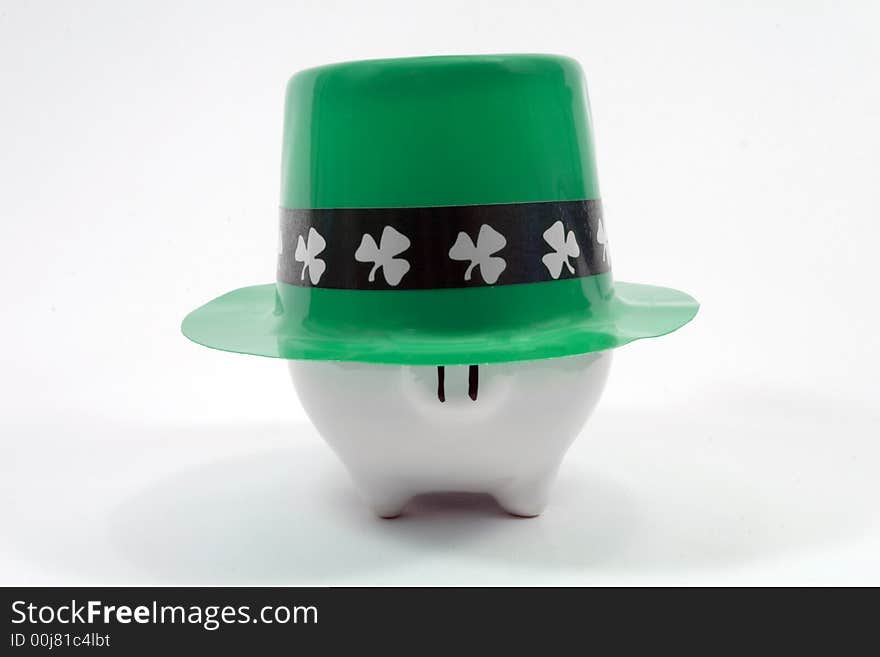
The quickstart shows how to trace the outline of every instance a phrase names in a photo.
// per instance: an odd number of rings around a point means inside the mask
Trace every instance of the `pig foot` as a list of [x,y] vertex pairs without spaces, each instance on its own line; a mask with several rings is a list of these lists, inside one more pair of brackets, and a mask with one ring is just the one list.
[[367,504],[374,513],[383,519],[391,519],[399,516],[413,495],[411,492],[402,490],[386,484],[367,483],[362,480],[357,480],[357,486]]
[[528,478],[516,480],[505,486],[496,490],[492,494],[499,505],[509,514],[521,517],[534,517],[540,515],[546,507],[549,497],[549,491],[556,474],[555,470],[550,472]]

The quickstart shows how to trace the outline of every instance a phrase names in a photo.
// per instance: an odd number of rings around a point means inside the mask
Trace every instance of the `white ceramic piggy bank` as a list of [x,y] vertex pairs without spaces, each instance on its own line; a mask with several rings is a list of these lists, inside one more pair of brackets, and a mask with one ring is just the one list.
[[[435,491],[487,492],[512,514],[530,517],[540,513],[562,458],[597,403],[606,380],[613,350],[634,340],[665,335],[694,317],[699,304],[678,290],[614,281],[596,171],[590,112],[581,68],[570,58],[551,55],[479,55],[378,60],[333,64],[296,73],[288,83],[284,118],[280,223],[275,283],[234,290],[194,310],[182,323],[185,336],[215,349],[286,359],[302,404],[318,429],[342,460],[371,507],[383,518],[398,515],[412,495]],[[655,225],[674,213],[658,206],[645,220]],[[673,258],[669,242],[658,241],[659,262]]]
[[520,516],[536,516],[545,508],[550,487],[565,453],[596,406],[607,378],[613,352],[606,351],[572,357],[468,367],[400,366],[289,360],[289,367],[298,395],[312,422],[343,461],[369,506],[379,515],[387,518],[399,515],[409,499],[419,493],[437,491],[489,492],[507,512]]

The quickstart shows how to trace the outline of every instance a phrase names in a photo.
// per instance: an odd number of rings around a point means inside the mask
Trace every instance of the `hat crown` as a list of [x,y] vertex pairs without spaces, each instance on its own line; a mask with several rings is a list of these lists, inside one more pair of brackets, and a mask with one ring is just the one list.
[[487,55],[366,61],[332,65],[300,72],[289,81],[286,100],[277,283],[235,290],[189,313],[182,331],[196,342],[229,351],[299,359],[335,360],[414,365],[464,365],[568,356],[617,347],[636,339],[662,336],[692,319],[699,305],[685,293],[670,289],[613,282],[595,169],[589,109],[580,65],[568,58],[543,55]]
[[581,200],[599,198],[588,104],[581,68],[572,58],[548,55],[478,55],[375,60],[335,64],[302,71],[293,76],[287,86],[283,153],[281,206],[288,208],[385,208]]

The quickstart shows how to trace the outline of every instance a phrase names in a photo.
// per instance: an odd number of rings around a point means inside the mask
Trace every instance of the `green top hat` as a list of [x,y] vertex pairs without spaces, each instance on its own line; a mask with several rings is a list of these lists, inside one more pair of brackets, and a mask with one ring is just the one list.
[[277,283],[234,290],[193,311],[183,321],[183,333],[195,342],[222,350],[291,359],[345,360],[395,364],[448,365],[499,362],[567,356],[617,347],[634,340],[666,334],[689,322],[699,309],[695,299],[674,289],[612,281],[607,239],[599,199],[589,110],[581,69],[573,59],[543,55],[484,55],[378,60],[336,64],[299,72],[289,81],[286,97]]

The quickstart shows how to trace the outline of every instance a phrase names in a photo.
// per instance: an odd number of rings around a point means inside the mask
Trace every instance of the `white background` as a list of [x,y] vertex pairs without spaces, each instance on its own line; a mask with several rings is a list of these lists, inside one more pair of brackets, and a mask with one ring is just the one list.
[[[880,584],[880,411],[878,407],[878,279],[880,199],[880,12],[875,2],[506,2],[187,2],[10,2],[0,2],[0,502],[0,584],[511,584]],[[458,496],[427,498],[395,522],[374,519],[360,502],[342,467],[306,420],[281,362],[200,349],[178,333],[184,313],[226,290],[274,279],[283,89],[290,74],[304,67],[345,59],[477,52],[552,52],[575,56],[586,70],[591,95],[602,188],[617,278],[684,288],[704,304],[695,322],[669,337],[632,344],[618,351],[606,397],[565,461],[547,513],[535,521],[506,518],[490,500]]]

